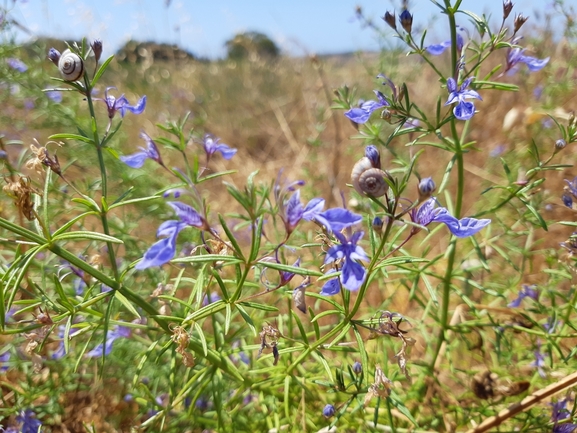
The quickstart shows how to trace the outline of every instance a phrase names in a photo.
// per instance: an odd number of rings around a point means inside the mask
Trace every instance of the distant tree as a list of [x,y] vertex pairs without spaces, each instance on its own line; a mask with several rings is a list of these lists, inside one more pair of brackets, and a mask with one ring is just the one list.
[[227,55],[229,59],[237,60],[246,58],[251,54],[255,54],[260,57],[264,57],[275,58],[279,56],[280,50],[273,40],[264,34],[257,32],[246,32],[237,34],[231,39],[225,42],[225,46],[227,50]]

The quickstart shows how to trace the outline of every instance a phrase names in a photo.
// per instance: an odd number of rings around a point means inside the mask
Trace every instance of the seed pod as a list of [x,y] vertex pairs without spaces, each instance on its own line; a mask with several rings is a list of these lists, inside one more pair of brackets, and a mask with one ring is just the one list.
[[82,59],[78,55],[67,49],[62,54],[58,62],[58,67],[65,81],[76,81],[81,78],[84,72],[84,63]]

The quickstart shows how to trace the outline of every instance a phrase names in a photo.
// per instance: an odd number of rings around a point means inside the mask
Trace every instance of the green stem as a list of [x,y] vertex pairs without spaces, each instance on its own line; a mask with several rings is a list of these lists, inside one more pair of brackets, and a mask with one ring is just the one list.
[[[107,207],[101,209],[100,217],[103,225],[103,230],[106,235],[110,235],[109,225],[107,218],[107,213],[108,211],[106,201],[108,192],[107,183],[107,173],[102,150],[103,146],[103,142],[100,141],[96,124],[96,117],[91,92],[92,88],[87,74],[85,72],[84,79],[86,91],[86,96],[89,108],[91,118],[91,122],[94,126],[93,130],[101,176],[102,197],[103,201],[102,205]],[[107,247],[110,264],[116,281],[119,281],[120,277],[116,260],[113,243],[107,241]]]
[[[453,236],[449,245],[446,271],[443,280],[443,286],[441,318],[441,329],[439,335],[436,350],[431,365],[431,370],[433,370],[438,357],[446,337],[446,333],[449,323],[448,319],[449,311],[451,288],[451,283],[453,275],[453,268],[455,263],[457,238]],[[454,211],[454,216],[460,219],[464,192],[464,166],[463,153],[460,138],[456,126],[456,118],[451,118],[451,134],[454,142],[454,146],[457,165],[457,190]],[[450,0],[445,0],[445,4],[447,8],[446,12],[449,18],[451,33],[451,57],[455,80],[458,81],[457,56],[457,43],[456,24],[454,12],[450,5]]]

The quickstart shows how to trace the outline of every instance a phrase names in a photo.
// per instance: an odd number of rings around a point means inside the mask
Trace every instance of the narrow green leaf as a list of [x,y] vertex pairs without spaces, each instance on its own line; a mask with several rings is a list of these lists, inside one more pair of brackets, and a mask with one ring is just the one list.
[[257,332],[256,328],[252,319],[243,307],[239,304],[235,304],[237,309],[253,333],[254,336],[257,336]]
[[96,73],[93,78],[90,85],[92,87],[94,87],[106,70],[111,62],[114,58],[114,55],[112,55],[106,59],[101,65]]
[[90,144],[95,144],[95,143],[92,139],[85,136],[76,134],[68,133],[60,133],[49,136],[49,140],[59,140],[64,139],[75,140]]
[[208,353],[208,348],[206,339],[203,331],[202,328],[198,322],[194,322],[194,326],[198,334],[201,344],[203,352],[203,355],[206,357]]
[[86,231],[77,231],[73,232],[62,233],[52,239],[55,241],[68,240],[94,240],[119,244],[123,244],[123,241],[111,236],[96,232]]
[[118,291],[115,291],[114,295],[116,299],[118,299],[134,316],[140,319],[141,317],[137,311],[134,307],[128,300],[127,298]]

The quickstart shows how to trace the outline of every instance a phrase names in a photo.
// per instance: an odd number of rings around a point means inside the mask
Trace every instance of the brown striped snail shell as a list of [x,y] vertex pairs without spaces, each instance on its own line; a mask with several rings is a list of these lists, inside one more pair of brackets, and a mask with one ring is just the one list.
[[358,161],[354,166],[351,175],[353,185],[356,191],[360,194],[375,197],[379,197],[385,195],[389,187],[385,179],[388,175],[382,170],[374,166],[370,159],[365,156]]
[[84,72],[84,63],[80,56],[67,49],[62,54],[58,62],[58,67],[65,81],[75,81],[79,80],[82,76]]

